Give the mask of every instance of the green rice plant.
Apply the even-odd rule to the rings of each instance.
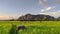
[[[60,21],[42,21],[41,23],[38,21],[29,21],[29,23],[27,23],[23,21],[0,21],[0,34],[60,34]],[[23,25],[27,28],[23,30],[16,31],[17,27],[21,25]]]
[[[10,34],[17,34],[19,33],[15,30],[17,30],[17,26],[13,24],[12,23],[12,27],[9,33]]]

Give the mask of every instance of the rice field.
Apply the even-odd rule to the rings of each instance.
[[[24,30],[20,30],[19,29],[18,34],[60,34],[60,21],[42,21],[40,24],[40,21],[0,21],[0,34],[12,34],[10,33],[12,26],[12,24],[16,25],[17,27],[21,25],[24,25],[26,28]],[[15,33],[13,30],[13,29],[11,30]]]

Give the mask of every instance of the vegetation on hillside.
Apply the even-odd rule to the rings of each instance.
[[[35,15],[29,14],[25,14],[27,15],[21,16],[16,20],[23,21],[60,21],[60,17],[56,18],[52,16],[48,15],[40,14]]]

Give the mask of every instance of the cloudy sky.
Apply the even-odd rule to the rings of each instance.
[[[24,15],[28,13],[35,14],[43,14],[50,15],[55,17],[59,17],[60,15],[60,0],[0,0],[0,19],[6,19],[13,18],[17,18],[22,15]]]

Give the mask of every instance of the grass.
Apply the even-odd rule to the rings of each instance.
[[[13,24],[17,26],[23,25],[26,26],[26,29],[22,30],[19,30],[18,34],[60,34],[60,21],[42,21],[41,23],[38,21],[0,21],[0,34],[11,34],[9,33],[12,27],[12,23]]]

